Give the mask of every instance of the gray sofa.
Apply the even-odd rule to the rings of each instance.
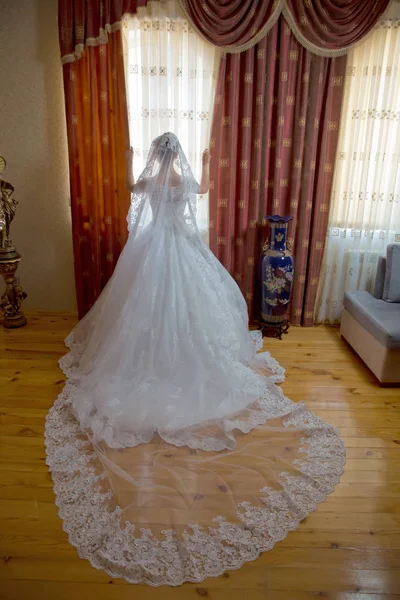
[[[367,291],[346,292],[344,302],[344,308],[341,320],[341,334],[357,353],[381,383],[400,383],[400,244],[390,244],[387,249],[387,256],[379,258],[375,287],[372,295]]]

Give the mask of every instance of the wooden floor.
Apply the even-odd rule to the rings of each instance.
[[[46,412],[62,388],[64,378],[57,366],[57,359],[65,352],[62,341],[75,321],[70,315],[43,315],[29,314],[29,324],[21,330],[11,331],[0,329],[0,543],[1,564],[0,598],[10,600],[174,600],[206,598],[210,600],[309,600],[318,598],[344,600],[391,600],[400,597],[400,388],[381,388],[353,352],[341,340],[338,330],[324,327],[306,329],[292,328],[283,341],[267,340],[265,345],[287,369],[286,394],[296,402],[303,399],[318,415],[339,428],[346,444],[348,458],[345,473],[335,492],[291,534],[272,551],[227,576],[177,588],[136,586],[111,578],[79,558],[74,548],[69,545],[55,506],[51,480],[45,464],[43,429]]]

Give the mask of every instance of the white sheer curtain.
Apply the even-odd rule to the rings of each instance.
[[[219,56],[216,48],[202,39],[194,32],[181,9],[177,0],[160,0],[151,2],[144,8],[139,8],[136,15],[124,17],[123,24],[125,62],[131,143],[134,149],[134,172],[136,179],[145,165],[148,152],[153,139],[164,132],[170,131],[176,134],[191,165],[195,177],[200,178],[203,150],[209,146],[214,96]],[[197,215],[198,225],[204,239],[208,238],[208,194],[198,198]]]
[[[400,241],[400,37],[399,21],[386,19],[364,41],[349,52],[347,73],[331,203],[331,212],[316,309],[316,321],[334,323],[340,320],[345,291],[361,289],[371,291],[374,282],[378,257],[385,254],[387,244]]]

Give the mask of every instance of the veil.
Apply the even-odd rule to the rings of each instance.
[[[284,380],[284,371],[268,353],[257,353],[263,345],[260,333],[249,335],[246,304],[236,284],[203,242],[196,225],[196,194],[200,190],[176,136],[164,133],[152,143],[145,169],[134,186],[128,218],[129,237],[113,276],[93,308],[65,340],[71,351],[59,362],[68,379],[46,421],[47,462],[52,473],[59,511],[72,544],[94,566],[131,582],[178,585],[186,581],[196,582],[238,567],[274,546],[332,491],[344,468],[344,448],[337,431],[310,412],[303,403],[293,404],[277,384]]]
[[[150,223],[154,234],[158,228],[163,227],[168,216],[168,207],[170,188],[175,187],[180,189],[183,201],[182,210],[186,223],[190,225],[197,234],[199,233],[196,222],[196,195],[199,191],[199,186],[194,177],[190,166],[177,137],[171,133],[164,133],[153,140],[150,149],[145,167],[133,189],[130,209],[127,216],[128,228],[131,236],[139,236]],[[181,179],[178,186],[174,180],[177,176]],[[153,198],[157,198],[156,202],[150,203]]]

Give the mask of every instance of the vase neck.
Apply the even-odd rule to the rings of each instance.
[[[271,223],[271,231],[270,246],[271,250],[282,251],[286,251],[287,223],[276,223],[278,224]]]

